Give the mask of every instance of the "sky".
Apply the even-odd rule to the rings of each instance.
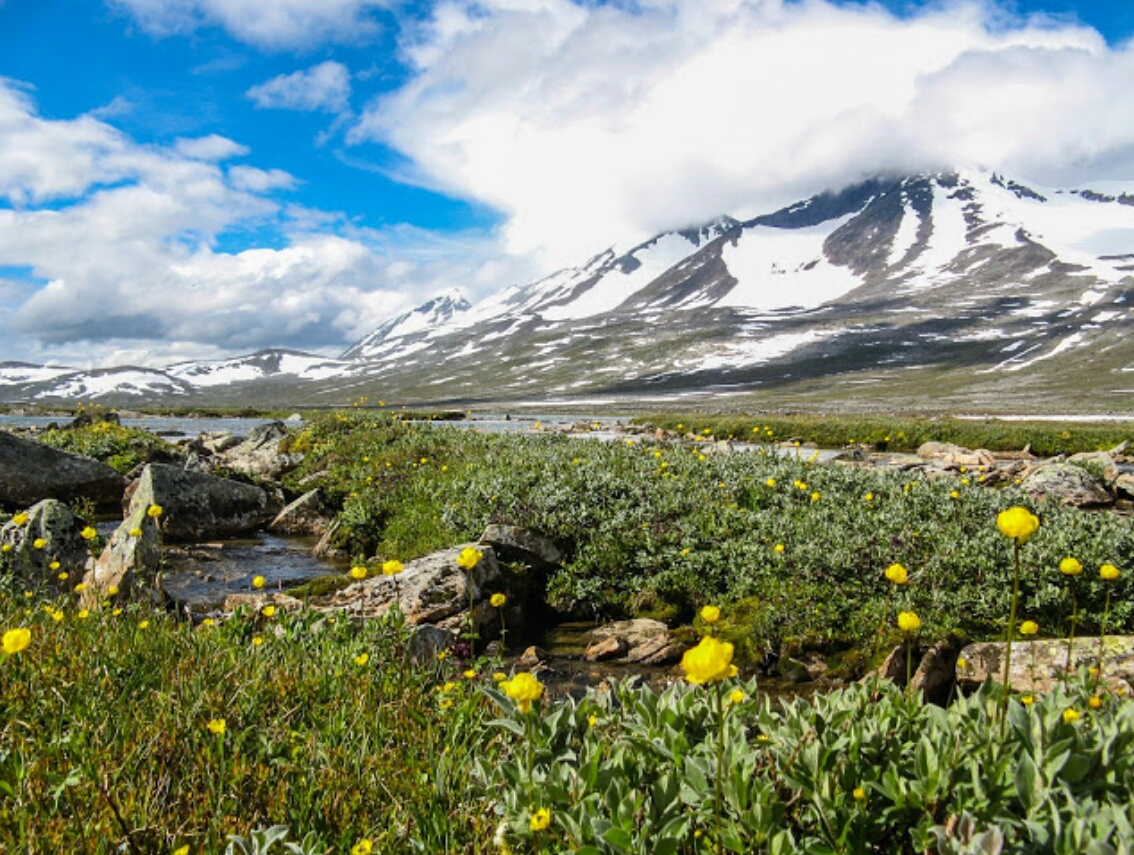
[[[1134,4],[1112,0],[885,0],[38,0],[0,0],[0,360],[92,367],[129,364],[155,367],[282,346],[334,357],[386,320],[454,287],[472,300],[670,229],[688,227],[723,214],[746,218],[874,174],[976,167],[1053,187],[1134,178]]]

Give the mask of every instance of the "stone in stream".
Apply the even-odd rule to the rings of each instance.
[[[117,506],[121,501],[126,482],[124,478],[108,465],[94,459],[62,451],[0,430],[0,505],[22,509],[47,498],[68,502],[78,499],[88,499],[101,508]]]
[[[256,530],[273,518],[280,509],[278,502],[267,492],[259,487],[201,473],[185,471],[179,467],[163,464],[149,464],[128,491],[129,504],[126,516],[133,516],[139,506],[158,505],[164,510],[160,520],[163,538],[171,542],[192,542],[236,536]]]
[[[268,525],[268,530],[276,534],[313,536],[322,538],[330,528],[335,515],[333,509],[328,505],[324,491],[320,487],[306,493],[286,506]]]
[[[55,499],[45,499],[27,510],[28,520],[21,526],[10,520],[0,530],[0,543],[12,547],[5,555],[5,561],[15,576],[34,586],[44,586],[68,593],[80,582],[89,557],[87,543],[80,534],[87,524],[65,504]],[[59,566],[52,568],[52,562],[57,562]],[[39,548],[34,545],[38,542],[42,542]],[[67,574],[60,580],[60,574]]]
[[[673,639],[666,624],[656,620],[641,618],[610,623],[591,630],[588,635],[591,640],[584,654],[584,659],[591,662],[606,661],[652,665],[668,664],[679,660],[688,647]]]

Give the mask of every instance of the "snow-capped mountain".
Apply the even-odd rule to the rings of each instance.
[[[1025,185],[995,173],[969,172],[872,179],[744,222],[726,216],[698,227],[664,233],[625,252],[609,251],[535,282],[509,287],[472,307],[453,291],[385,324],[341,356],[269,385],[240,359],[221,370],[171,368],[165,373],[174,381],[217,392],[238,390],[242,400],[302,397],[312,403],[343,403],[363,395],[419,402],[552,399],[579,400],[763,394],[767,400],[820,404],[846,398],[899,401],[914,406],[1072,406],[1096,409],[1128,407],[1134,392],[1134,344],[1128,343],[1130,293],[1134,280],[1134,182],[1060,190]],[[58,397],[62,376],[12,385],[0,372],[0,399]]]

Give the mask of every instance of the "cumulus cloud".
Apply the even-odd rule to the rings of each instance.
[[[46,357],[78,364],[106,364],[115,355],[148,365],[163,364],[163,357],[226,354],[271,346],[285,346],[337,354],[391,315],[430,297],[454,269],[472,281],[484,259],[457,246],[447,249],[414,234],[371,234],[357,229],[339,215],[282,204],[270,194],[295,186],[295,179],[285,171],[220,162],[247,149],[219,135],[176,142],[170,146],[142,145],[90,115],[62,121],[40,118],[26,92],[0,82],[0,269],[20,272],[0,282],[3,295],[16,295],[0,318],[6,358]],[[225,253],[217,248],[225,234],[271,232],[274,247]]]
[[[219,26],[241,41],[272,49],[303,47],[327,40],[358,42],[378,30],[373,15],[374,11],[393,5],[393,0],[107,0],[110,4],[133,16],[144,29],[159,35],[188,33],[202,26]]]
[[[261,84],[251,87],[246,94],[259,108],[266,108],[311,111],[342,112],[348,108],[350,91],[350,73],[344,64],[328,60],[309,69],[278,76]]]
[[[354,142],[377,141],[403,152],[413,165],[406,179],[493,206],[505,214],[507,246],[514,252],[542,251],[550,262],[571,263],[612,242],[626,242],[723,213],[750,215],[880,172],[984,166],[1039,180],[1088,178],[1130,167],[1134,140],[1134,91],[1125,85],[1134,70],[1134,46],[1109,47],[1095,30],[1047,18],[1018,16],[990,1],[932,3],[898,17],[878,4],[838,3],[827,0],[647,0],[603,5],[567,0],[446,0],[402,45],[413,76],[405,86],[370,103],[348,137]]]

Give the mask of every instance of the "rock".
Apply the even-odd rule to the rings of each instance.
[[[905,686],[907,681],[907,659],[908,645],[900,644],[894,647],[879,668],[867,675],[864,680],[879,678]],[[917,659],[919,652],[916,647],[913,651],[913,658]]]
[[[542,661],[547,653],[540,648],[533,645],[525,649],[515,662],[517,668],[532,670],[542,665]]]
[[[1076,507],[1092,507],[1112,505],[1113,499],[1102,483],[1091,473],[1082,467],[1069,463],[1050,463],[1034,471],[1023,480],[1022,488],[1034,498],[1043,498]]]
[[[300,599],[281,592],[260,592],[256,593],[240,593],[228,595],[224,600],[223,609],[225,613],[231,613],[242,607],[250,612],[257,612],[265,606],[272,605],[283,611],[298,611],[302,609],[304,604]]]
[[[619,621],[595,628],[588,633],[590,639],[585,656],[592,651],[620,649],[618,656],[603,657],[626,663],[664,664],[678,660],[688,647],[673,639],[665,623],[652,619],[641,618],[625,621]]]
[[[342,549],[337,542],[338,537],[341,531],[341,522],[336,518],[331,520],[319,541],[312,551],[316,558],[335,560],[346,559],[350,557],[346,550]]]
[[[562,560],[562,553],[550,540],[537,532],[518,526],[499,524],[489,524],[480,538],[480,543],[491,546],[502,560],[515,560],[539,568],[557,566]]]
[[[961,646],[957,640],[951,638],[939,641],[930,647],[923,655],[912,678],[912,689],[921,692],[926,701],[939,705],[947,704],[954,687],[957,661]]]
[[[1100,473],[1105,482],[1109,483],[1115,480],[1119,473],[1118,468],[1112,455],[1107,452],[1083,452],[1074,454],[1067,459],[1067,463],[1078,465],[1090,471]]]
[[[917,450],[917,455],[923,459],[938,462],[947,466],[956,467],[963,466],[967,467],[990,466],[994,465],[995,459],[991,452],[984,449],[970,450],[952,443],[932,442],[923,443]]]
[[[219,455],[219,461],[223,466],[256,478],[272,481],[277,481],[285,474],[298,466],[303,460],[303,454],[282,453],[279,449],[281,442],[289,433],[283,422],[275,421],[253,429],[244,440],[229,448]]]
[[[405,564],[403,571],[396,576],[376,576],[353,584],[327,597],[311,601],[315,608],[326,610],[339,610],[366,617],[376,616],[385,612],[397,601],[408,622],[412,624],[430,623],[449,629],[462,629],[470,605],[469,574],[457,566],[457,558],[466,544],[425,556]],[[475,631],[480,632],[489,628],[499,619],[498,611],[489,605],[488,598],[500,576],[500,569],[492,547],[481,547],[482,556],[472,573],[472,615]]]
[[[586,649],[584,655],[584,660],[590,662],[604,661],[622,656],[627,652],[628,646],[625,640],[614,636],[608,636],[591,643]]]
[[[317,488],[306,493],[286,506],[268,525],[268,530],[278,534],[313,536],[322,538],[329,528],[334,518],[334,513],[328,504],[323,489]]]
[[[0,543],[11,546],[7,559],[15,576],[34,586],[45,586],[69,593],[81,580],[89,557],[88,546],[79,533],[86,527],[85,521],[75,515],[67,505],[55,499],[45,499],[27,510],[28,520],[23,526],[9,520],[0,531]],[[42,549],[34,547],[37,540],[43,540]],[[62,572],[68,575],[63,581],[58,578]],[[49,565],[58,561],[58,567],[53,568]]]
[[[420,624],[414,628],[413,634],[408,646],[408,654],[411,660],[419,664],[426,665],[434,663],[442,652],[449,649],[455,640],[454,634],[450,631],[431,624]]]
[[[1117,495],[1122,498],[1130,499],[1134,499],[1134,474],[1124,472],[1119,474],[1113,483],[1113,487]]]
[[[1068,641],[1064,639],[1047,639],[1034,641],[1017,641],[1013,643],[1009,684],[1013,690],[1047,692],[1064,681]],[[1101,641],[1098,637],[1077,637],[1072,646],[1071,670],[1096,666],[1101,656],[1101,682],[1113,690],[1129,693],[1134,687],[1134,636],[1108,636]],[[967,645],[959,654],[964,663],[957,666],[957,681],[964,689],[973,690],[985,681],[1002,681],[1005,650],[1004,642],[986,642]]]
[[[148,506],[140,502],[132,506],[131,512],[113,534],[101,553],[84,576],[83,581],[87,586],[79,601],[83,607],[90,608],[112,596],[110,590],[118,590],[112,597],[129,600],[147,596],[152,600],[159,603],[165,600],[160,591],[161,543],[158,520],[147,516]]]
[[[131,485],[127,515],[132,517],[140,507],[161,506],[163,513],[160,521],[163,537],[172,542],[198,542],[210,539],[230,537],[254,531],[273,518],[280,509],[267,492],[261,488],[212,475],[190,472],[167,464],[148,464],[136,483]]]
[[[115,507],[120,504],[126,480],[109,466],[94,459],[62,451],[0,430],[0,505],[18,508],[27,507],[45,499],[55,499],[66,502],[82,498],[91,500],[100,508]]]

